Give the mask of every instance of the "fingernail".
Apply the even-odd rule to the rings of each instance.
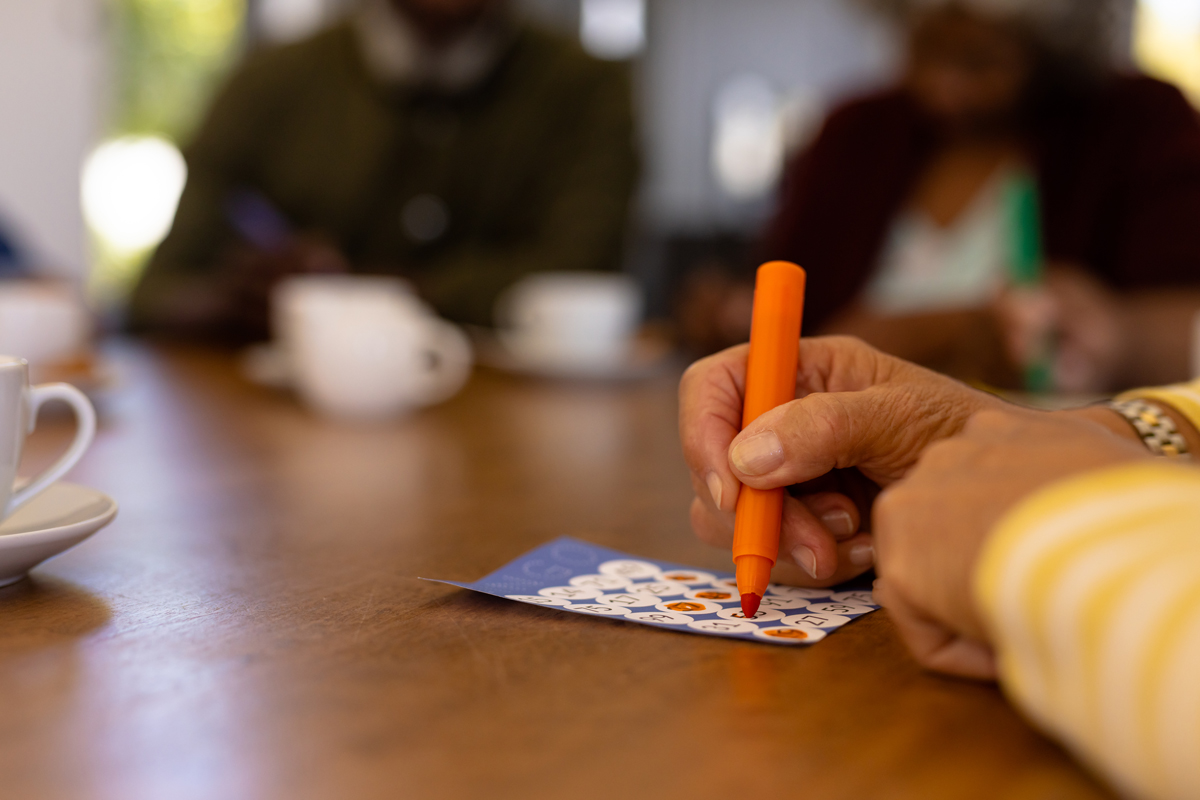
[[[706,482],[715,506],[722,511],[723,484],[718,475],[714,472],[710,472],[706,478]]]
[[[817,579],[817,561],[815,553],[810,547],[800,545],[792,550],[792,554],[793,560],[807,572],[812,578]]]
[[[731,453],[731,458],[737,470],[747,475],[760,475],[768,473],[782,465],[784,458],[781,442],[774,432],[768,431],[748,438],[736,444]]]
[[[853,565],[862,567],[869,566],[874,563],[874,549],[872,544],[868,543],[861,543],[850,547],[848,554],[848,559]]]
[[[848,538],[856,533],[852,517],[847,511],[841,510],[837,510],[826,513],[820,517],[821,521],[825,528],[839,540]]]

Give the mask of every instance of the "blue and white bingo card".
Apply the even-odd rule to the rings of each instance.
[[[733,573],[703,571],[684,566],[633,556],[565,536],[535,549],[474,583],[440,582],[520,602],[578,614],[606,617],[685,632],[787,645],[809,645],[856,618],[877,609],[869,588],[813,589],[770,584],[757,613],[751,620],[743,617]]]

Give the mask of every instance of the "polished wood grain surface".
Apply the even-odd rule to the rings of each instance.
[[[686,514],[690,491],[676,439],[674,377],[623,386],[554,385],[479,372],[462,395],[445,405],[383,426],[352,426],[318,420],[288,396],[244,384],[228,355],[126,344],[111,351],[121,376],[104,404],[98,441],[71,478],[109,492],[122,506],[114,525],[0,593],[0,798],[467,798],[516,797],[1095,798],[1108,793],[1010,708],[996,688],[923,674],[906,655],[884,612],[859,620],[809,650],[719,640],[525,606],[417,580],[421,576],[472,581],[548,539],[565,534],[655,558],[727,570],[729,558],[692,540]],[[26,464],[44,463],[71,433],[68,421],[51,420],[31,439]]]

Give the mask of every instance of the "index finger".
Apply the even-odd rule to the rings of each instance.
[[[741,428],[748,345],[739,345],[695,362],[682,376],[679,391],[679,430],[685,459],[691,472],[694,485],[706,487],[716,507],[724,512],[733,509],[740,484],[729,468],[727,455],[728,447]]]

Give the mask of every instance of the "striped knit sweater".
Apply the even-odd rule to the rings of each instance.
[[[1200,467],[1163,460],[1097,471],[1059,483],[1022,502],[1002,520],[981,556],[975,583],[977,601],[992,630],[1004,690],[1027,715],[1130,795],[1151,798],[1200,798]],[[1126,396],[1156,399],[1173,406],[1200,428],[1200,383],[1132,392]]]

